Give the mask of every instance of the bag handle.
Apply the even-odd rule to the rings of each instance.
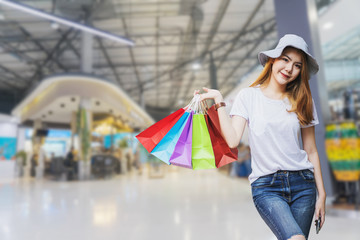
[[[195,111],[198,100],[199,102],[200,96],[199,94],[196,94],[192,99],[188,105],[183,108],[187,111]]]
[[[201,102],[202,104],[202,106],[204,110],[204,114],[208,114],[207,113],[209,109],[208,105],[206,100],[205,100]]]

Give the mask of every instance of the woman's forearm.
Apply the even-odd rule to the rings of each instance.
[[[239,143],[245,127],[246,121],[245,119],[239,116],[235,116],[230,118],[224,107],[219,107],[217,110],[219,118],[221,133],[230,148],[236,148]],[[200,95],[200,100],[213,99],[216,104],[224,101],[222,95],[218,90],[214,89],[202,88],[206,92]],[[199,90],[195,90],[194,94],[199,94]]]
[[[314,168],[314,175],[319,198],[323,198],[325,201],[326,195],[322,175],[320,162],[319,157],[317,151],[312,153],[311,153],[308,155],[309,161],[313,164]]]
[[[241,139],[245,126],[246,120],[240,117],[236,117],[230,118],[224,107],[221,107],[217,109],[217,110],[219,118],[221,130],[222,135],[225,140],[230,148],[234,148],[237,147]],[[213,99],[215,100],[215,104],[223,101],[222,97],[221,97]]]

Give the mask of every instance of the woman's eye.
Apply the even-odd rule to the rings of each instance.
[[[295,65],[296,68],[301,69],[301,65]]]
[[[287,62],[289,60],[286,58],[282,58],[283,61]]]

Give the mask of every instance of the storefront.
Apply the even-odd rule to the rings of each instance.
[[[13,144],[13,148],[7,147],[6,157],[15,159],[16,152],[21,152],[26,156],[24,160],[24,168],[21,175],[42,178],[47,171],[51,172],[55,175],[60,175],[68,170],[80,179],[90,178],[93,162],[97,161],[102,167],[106,161],[111,165],[111,169],[120,173],[120,160],[125,158],[127,153],[132,154],[136,147],[134,140],[134,134],[138,131],[145,128],[153,123],[153,119],[118,87],[102,79],[80,75],[62,75],[47,78],[15,108],[12,113],[19,122],[14,124],[13,140],[6,136],[0,139],[0,144]],[[119,148],[125,148],[118,142],[126,139],[126,151],[120,152]],[[16,138],[22,139],[16,148]],[[126,170],[127,164],[123,164],[122,171]],[[13,149],[12,153],[8,152]]]

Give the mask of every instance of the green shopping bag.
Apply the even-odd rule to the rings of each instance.
[[[203,114],[194,114],[193,117],[192,145],[192,163],[193,169],[207,169],[216,168],[214,155],[211,141],[205,119]]]

